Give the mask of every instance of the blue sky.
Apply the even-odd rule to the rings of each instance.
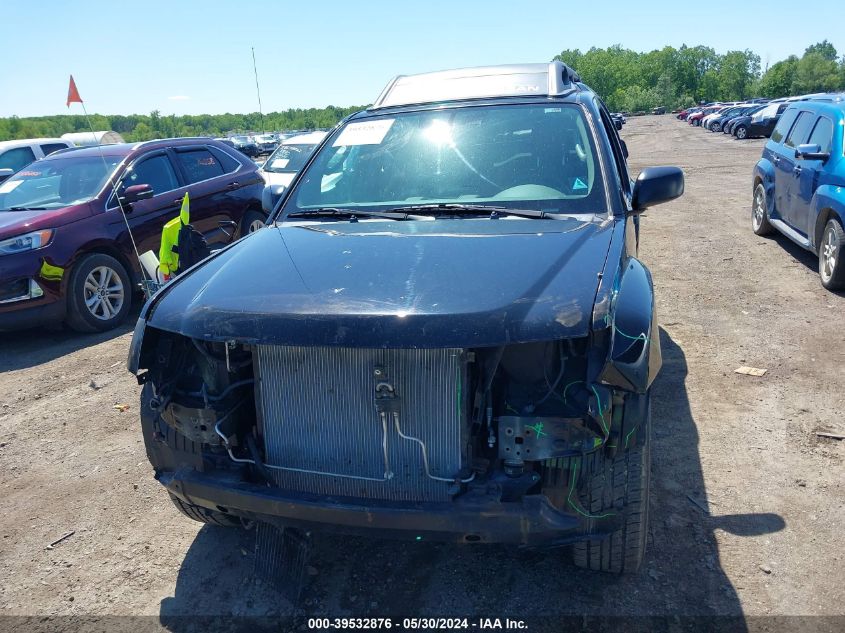
[[[526,0],[325,1],[253,0],[144,0],[133,2],[90,0],[44,0],[36,5],[5,0],[0,15],[0,116],[32,116],[65,113],[68,74],[73,74],[89,113],[120,114],[138,113],[189,114],[257,111],[250,47],[255,47],[264,111],[370,103],[392,75],[475,65],[548,60],[563,49],[619,44],[641,52],[668,45],[709,45],[720,51],[749,48],[760,54],[763,66],[802,52],[808,44],[827,39],[845,54],[845,31],[842,27],[842,0],[817,0],[805,5],[792,0],[690,2],[685,0],[600,0],[582,3]],[[714,16],[703,15],[705,5]]]

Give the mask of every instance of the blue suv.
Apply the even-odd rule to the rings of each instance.
[[[797,102],[786,109],[768,141],[754,170],[753,185],[752,227],[757,236],[769,234],[775,229],[803,247],[819,255],[819,269],[822,285],[829,290],[845,288],[845,262],[841,261],[845,250],[845,157],[843,153],[843,127],[845,123],[845,102],[840,96],[834,102]]]

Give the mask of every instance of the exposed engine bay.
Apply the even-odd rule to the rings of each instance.
[[[397,350],[276,346],[202,341],[148,327],[138,367],[148,370],[138,375],[155,415],[153,435],[163,443],[176,432],[191,443],[189,466],[201,470],[236,470],[249,481],[311,495],[390,501],[447,501],[471,492],[504,501],[516,501],[526,495],[544,494],[559,508],[571,499],[569,466],[572,459],[600,450],[612,451],[627,439],[621,436],[622,394],[586,380],[591,342],[586,338],[475,349]]]

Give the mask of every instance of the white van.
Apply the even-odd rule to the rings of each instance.
[[[52,153],[59,150],[75,147],[71,141],[59,138],[42,138],[38,139],[32,139],[0,141],[0,183],[27,165]]]

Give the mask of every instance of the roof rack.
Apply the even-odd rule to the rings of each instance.
[[[412,75],[399,75],[390,81],[369,110],[398,106],[469,99],[521,96],[561,96],[573,91],[581,80],[577,72],[562,62],[556,61],[546,64],[518,64],[467,68]]]

